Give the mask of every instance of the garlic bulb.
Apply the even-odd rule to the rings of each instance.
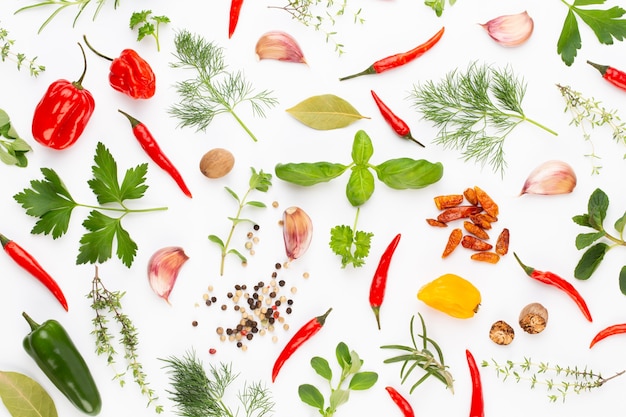
[[[533,20],[525,10],[522,14],[504,15],[493,19],[481,25],[493,39],[501,45],[507,47],[511,47],[520,45],[526,41],[532,34],[534,27]]]
[[[283,234],[286,253],[289,261],[296,259],[303,255],[309,247],[312,237],[313,226],[310,217],[299,207],[292,206],[286,209],[283,214]]]
[[[552,160],[543,163],[534,169],[527,178],[520,194],[532,194],[549,195],[570,193],[575,188],[577,181],[576,176],[571,166],[564,162],[556,160]]]
[[[270,31],[261,36],[256,45],[255,50],[258,59],[273,59],[283,61],[298,63],[306,63],[305,59],[299,45],[291,35],[281,31]]]
[[[163,248],[154,253],[150,259],[148,265],[148,277],[150,286],[155,293],[169,303],[169,296],[175,284],[179,271],[182,266],[189,258],[184,252],[182,248],[173,246]]]

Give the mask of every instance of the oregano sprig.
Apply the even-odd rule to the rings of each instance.
[[[9,32],[4,28],[0,28],[0,59],[4,62],[8,60],[16,63],[18,71],[22,69],[22,67],[28,66],[29,72],[31,76],[36,77],[46,70],[45,65],[39,65],[36,61],[38,57],[28,58],[23,52],[15,52],[14,49],[15,40],[9,38]]]

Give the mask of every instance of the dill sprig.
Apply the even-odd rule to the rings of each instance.
[[[564,403],[567,394],[572,392],[577,394],[597,388],[601,387],[607,382],[625,373],[626,371],[619,372],[610,377],[606,378],[586,367],[582,368],[575,366],[566,366],[552,365],[546,362],[534,362],[529,358],[524,358],[523,362],[516,362],[509,360],[504,364],[499,363],[493,359],[490,361],[482,361],[481,367],[494,367],[497,377],[504,381],[508,379],[513,379],[518,383],[523,380],[529,381],[531,390],[539,385],[545,386],[550,393],[548,395],[550,402],[555,402],[560,398]]]
[[[3,62],[7,60],[15,62],[19,71],[25,66],[28,66],[30,75],[36,77],[45,71],[45,66],[36,63],[37,57],[29,58],[22,52],[17,52],[13,51],[15,40],[9,38],[9,31],[3,28],[0,28],[0,58]]]
[[[521,104],[526,91],[526,84],[515,76],[510,68],[498,69],[485,64],[480,65],[473,61],[465,72],[454,70],[450,72],[438,83],[428,81],[420,85],[414,85],[411,95],[414,107],[423,114],[423,118],[434,123],[440,129],[434,142],[446,148],[461,150],[464,161],[474,160],[482,165],[488,164],[495,171],[503,175],[507,164],[505,159],[504,144],[505,139],[517,125],[525,121],[533,124],[555,135],[558,133],[525,116]]]
[[[224,401],[225,393],[239,375],[233,373],[231,364],[210,365],[208,375],[195,352],[191,351],[185,354],[182,358],[172,357],[163,360],[170,376],[170,398],[175,404],[178,415],[188,417],[232,417],[238,415]],[[246,417],[262,417],[271,415],[275,404],[268,389],[258,382],[248,384],[247,382],[237,396]]]
[[[602,166],[595,163],[600,158],[596,153],[590,130],[607,125],[612,131],[612,137],[616,142],[626,144],[626,123],[623,123],[616,110],[608,110],[600,104],[601,102],[592,97],[585,97],[579,92],[568,86],[556,85],[566,102],[565,112],[570,112],[572,119],[570,124],[581,128],[584,140],[589,143],[591,150],[586,156],[590,158],[592,163],[592,175],[598,174]]]
[[[246,102],[250,105],[255,116],[265,117],[265,110],[274,106],[279,102],[271,96],[271,92],[266,90],[255,94],[252,85],[246,81],[241,71],[229,72],[224,59],[224,49],[213,42],[209,42],[199,35],[184,30],[175,34],[176,62],[171,63],[171,67],[178,68],[191,69],[196,71],[196,78],[175,83],[176,90],[180,97],[180,103],[170,107],[170,114],[180,119],[179,126],[184,127],[196,126],[197,131],[205,131],[215,116],[224,113],[230,113],[255,142],[257,139],[235,112],[235,107],[242,103]]]

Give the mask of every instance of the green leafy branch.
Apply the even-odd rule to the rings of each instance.
[[[323,394],[315,385],[308,384],[299,385],[298,392],[301,401],[319,410],[320,414],[325,417],[332,417],[335,413],[340,405],[345,404],[349,399],[350,391],[362,390],[366,390],[372,387],[377,381],[378,377],[377,373],[369,371],[361,371],[363,361],[354,350],[350,350],[344,342],[340,342],[337,346],[335,352],[337,361],[341,369],[336,386],[332,385],[333,377],[333,373],[328,360],[317,356],[312,358],[310,363],[315,372],[327,381],[330,389],[330,395],[327,407]],[[348,386],[344,388],[344,383],[349,380]]]
[[[145,184],[148,167],[147,162],[128,169],[121,183],[118,180],[117,164],[110,152],[100,141],[96,148],[92,170],[93,178],[88,181],[89,187],[96,196],[99,205],[87,205],[75,201],[58,174],[51,168],[41,168],[44,180],[31,180],[30,187],[12,197],[26,210],[27,215],[39,218],[30,233],[50,235],[56,240],[67,232],[72,213],[75,208],[80,207],[92,209],[82,224],[88,232],[81,237],[76,264],[95,263],[102,263],[111,258],[114,239],[117,243],[116,254],[123,264],[130,268],[135,257],[138,247],[129,234],[122,226],[122,219],[128,214],[166,210],[166,207],[142,209],[129,209],[124,202],[142,198],[149,186]],[[105,215],[103,211],[121,213],[120,217],[112,217]]]
[[[431,7],[435,12],[438,17],[440,17],[443,13],[446,4],[446,0],[425,0],[424,3],[427,6]],[[449,5],[452,6],[456,3],[456,0],[448,0]]]
[[[361,208],[357,208],[353,227],[346,225],[339,225],[332,228],[330,234],[331,236],[329,244],[333,252],[341,257],[342,268],[345,268],[349,263],[354,267],[359,267],[363,266],[371,248],[371,240],[374,235],[370,232],[365,232],[357,229],[357,225],[360,209]]]
[[[583,280],[589,279],[600,264],[607,252],[611,249],[620,246],[626,246],[626,242],[624,239],[624,228],[626,225],[626,212],[614,222],[614,227],[618,234],[617,236],[610,233],[604,228],[604,222],[609,204],[609,199],[605,192],[598,188],[591,195],[588,202],[588,212],[584,214],[575,216],[571,219],[578,225],[592,228],[596,232],[578,234],[575,241],[576,247],[580,250],[590,246],[584,253],[577,265],[574,274],[576,278]],[[626,296],[626,265],[621,268],[619,276],[619,284],[621,292]],[[598,242],[601,239],[605,240]]]
[[[19,52],[14,52],[12,49],[16,41],[8,38],[9,33],[5,28],[0,28],[0,41],[1,45],[0,53],[0,57],[3,62],[7,60],[14,61],[17,65],[17,69],[20,70],[27,63],[29,70],[31,76],[36,77],[46,70],[45,66],[36,63],[37,57],[29,58],[23,53]]]
[[[11,123],[8,115],[5,111],[0,109],[0,161],[9,165],[15,165],[19,167],[26,167],[28,163],[26,153],[32,149],[25,140],[21,139]]]
[[[159,32],[160,25],[170,23],[170,19],[166,16],[159,16],[153,15],[151,10],[143,10],[140,12],[135,12],[131,15],[130,22],[130,28],[134,30],[137,26],[138,34],[137,41],[141,41],[145,36],[151,36],[156,40],[157,51],[160,51]]]
[[[225,186],[225,190],[237,201],[238,209],[234,217],[228,217],[232,224],[229,234],[225,241],[217,236],[212,234],[208,236],[209,240],[217,244],[220,248],[221,252],[220,275],[224,275],[225,259],[228,254],[236,255],[240,259],[242,263],[247,263],[247,258],[241,252],[235,249],[229,249],[230,244],[234,234],[237,225],[243,222],[255,223],[247,218],[242,218],[241,214],[244,208],[248,206],[260,208],[266,208],[265,204],[259,201],[247,201],[249,194],[253,191],[267,192],[271,184],[272,175],[261,170],[258,172],[253,168],[251,168],[252,173],[249,182],[249,187],[245,194],[240,198],[231,188]]]

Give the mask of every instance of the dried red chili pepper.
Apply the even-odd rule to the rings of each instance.
[[[78,80],[73,82],[63,79],[59,79],[51,84],[44,95],[35,108],[32,124],[32,134],[34,139],[42,145],[59,150],[65,149],[76,142],[83,132],[95,109],[95,102],[90,92],[82,87],[82,83],[86,73],[87,67],[86,57],[82,45],[78,44],[82,52],[84,64],[83,72]]]
[[[508,252],[510,237],[510,233],[508,229],[504,228],[501,232],[497,239],[496,246],[496,253],[500,255],[506,255]]]
[[[518,256],[517,256],[515,252],[513,254],[520,265],[530,277],[542,283],[554,286],[565,292],[568,296],[574,300],[587,320],[591,322],[592,318],[590,312],[584,299],[571,283],[551,272],[543,271],[539,271],[522,263]]]
[[[488,252],[484,251],[482,252],[475,253],[470,256],[472,260],[490,263],[494,264],[498,263],[500,259],[500,255],[494,252]]]
[[[66,311],[68,311],[68,305],[65,296],[57,283],[42,267],[33,256],[16,243],[0,233],[0,243],[5,251],[17,264],[36,278],[47,287],[50,292],[54,295]]]
[[[448,256],[455,250],[462,240],[463,234],[462,230],[459,228],[454,228],[451,232],[441,257],[444,258]]]
[[[365,70],[361,72],[340,78],[339,80],[341,81],[357,77],[362,75],[377,74],[403,65],[419,57],[432,48],[441,38],[444,32],[444,26],[437,33],[424,43],[407,52],[395,54],[379,60],[375,62]]]
[[[622,323],[624,324],[619,324],[611,325],[599,331],[594,337],[590,343],[589,348],[592,348],[595,344],[604,339],[608,337],[613,335],[622,334],[626,333],[626,323]]]
[[[288,342],[279,355],[274,364],[272,371],[272,382],[274,382],[280,370],[284,364],[301,345],[321,330],[327,317],[333,309],[329,308],[323,315],[315,317],[303,325]]]
[[[401,234],[397,234],[387,247],[381,257],[371,283],[369,298],[370,305],[375,315],[378,327],[380,330],[380,321],[379,314],[381,305],[382,305],[385,293],[387,278],[391,260],[401,238]]]
[[[236,27],[238,22],[241,9],[244,0],[232,0],[231,3],[229,19],[229,31],[228,35],[229,39],[231,38],[234,33]]]
[[[597,64],[590,61],[586,62],[597,69],[605,80],[623,90],[626,90],[626,72],[622,71],[610,66]]]
[[[464,221],[463,224],[466,231],[472,234],[481,239],[485,240],[489,239],[489,236],[487,232],[481,227],[472,222],[468,221]]]
[[[109,76],[109,82],[112,88],[135,99],[148,99],[154,96],[156,89],[156,82],[155,75],[149,63],[142,58],[137,52],[131,49],[124,49],[118,58],[113,59],[99,52],[92,47],[87,40],[86,36],[82,36],[89,49],[97,55],[107,60],[111,61]]]
[[[372,89],[371,92],[372,96],[381,114],[385,120],[400,137],[404,138],[412,141],[423,147],[426,147],[424,145],[413,137],[410,131],[410,129],[407,123],[396,115],[378,96]]]
[[[452,207],[445,210],[438,215],[437,220],[441,222],[445,223],[463,218],[468,218],[472,215],[476,214],[482,211],[482,207],[470,206],[455,206],[457,207]]]
[[[427,218],[426,221],[430,226],[437,227],[446,227],[448,226],[447,223],[442,222],[438,220],[430,218]]]
[[[414,417],[415,415],[413,409],[411,405],[406,398],[401,395],[396,389],[390,386],[384,387],[388,393],[393,401],[399,408],[402,412],[405,417]]]
[[[461,245],[465,248],[477,251],[487,251],[492,249],[494,246],[480,239],[470,235],[466,235],[462,237]]]
[[[443,195],[435,196],[433,199],[437,209],[442,210],[449,208],[455,207],[460,205],[463,201],[464,196],[461,194],[451,194],[447,195]]]
[[[152,135],[145,125],[138,120],[121,110],[117,110],[121,113],[129,120],[133,130],[133,134],[139,142],[141,146],[148,155],[158,166],[164,170],[173,178],[185,195],[191,198],[192,196],[182,177],[179,172],[170,160],[165,155]]]
[[[484,417],[484,401],[480,371],[476,362],[471,352],[466,349],[466,357],[470,373],[472,385],[472,390],[471,403],[469,417]]]

